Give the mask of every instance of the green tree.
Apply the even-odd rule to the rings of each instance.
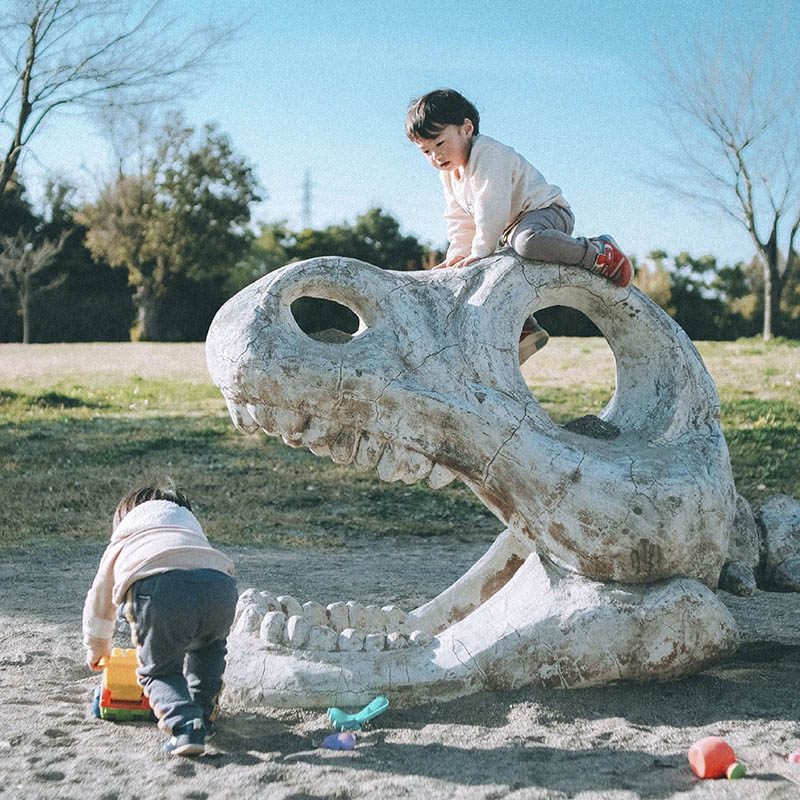
[[[800,270],[796,269],[788,275],[780,300],[781,319],[781,334],[787,337],[800,339]],[[764,308],[764,273],[762,260],[757,255],[751,262],[744,267],[744,274],[751,293],[744,296],[735,304],[751,311],[751,315],[758,318],[763,318]]]
[[[179,18],[167,18],[163,0],[132,3],[127,0],[21,0],[0,5],[0,124],[10,138],[0,146],[0,196],[4,190],[31,141],[53,114],[68,107],[84,111],[103,107],[163,103],[173,100],[191,86],[190,80],[199,80],[221,44],[230,38],[230,28],[207,26],[186,31]]]
[[[230,141],[212,125],[206,125],[201,134],[176,119],[164,126],[155,144],[154,153],[146,162],[141,175],[122,175],[104,187],[95,203],[87,205],[76,214],[76,220],[87,228],[87,245],[95,257],[105,259],[111,266],[124,266],[128,271],[130,285],[135,288],[133,299],[137,310],[136,338],[154,341],[163,338],[162,306],[170,289],[179,286],[184,292],[190,284],[209,283],[219,287],[247,250],[251,235],[246,227],[250,219],[250,205],[259,199],[256,180],[247,161],[234,153]]]
[[[718,264],[714,256],[693,257],[685,251],[672,258],[665,250],[653,250],[636,274],[635,283],[672,316],[691,338],[716,340],[731,339],[754,334],[753,307],[746,299],[753,297],[754,288],[748,271],[741,263],[731,266]]]
[[[285,220],[271,223],[261,223],[259,234],[251,243],[247,252],[230,273],[225,283],[226,292],[229,297],[264,275],[289,263],[291,259],[286,250],[284,243],[290,241],[293,235],[286,226]]]
[[[0,194],[0,234],[13,235],[20,230],[31,231],[40,224],[41,219],[33,210],[26,197],[26,190],[24,185],[15,174]]]
[[[375,206],[356,218],[355,226],[345,222],[322,229],[307,229],[291,231],[284,220],[263,225],[243,266],[243,270],[238,276],[242,282],[236,289],[289,262],[330,255],[360,259],[384,269],[407,270],[421,269],[427,250],[413,235],[402,235],[398,220]]]
[[[12,179],[6,186],[5,191],[0,192],[0,235],[13,236],[21,230],[28,232],[34,230],[41,220],[33,211],[25,196],[25,189],[15,173]],[[20,341],[21,334],[18,297],[9,281],[0,280],[0,341]]]
[[[785,335],[793,338],[800,339],[800,269],[796,269],[791,272],[784,286],[782,299],[783,331]]]
[[[414,236],[401,234],[399,222],[391,215],[376,207],[357,217],[355,225],[345,223],[329,226],[321,230],[306,229],[296,233],[288,233],[282,244],[290,260],[299,260],[326,255],[335,255],[359,259],[384,269],[405,270],[421,269],[425,249]]]
[[[399,221],[379,208],[372,208],[357,218],[354,225],[344,223],[319,229],[290,230],[283,221],[264,225],[247,258],[242,261],[237,269],[235,285],[230,285],[231,290],[236,290],[265,274],[290,262],[323,256],[339,256],[359,259],[384,269],[409,270],[421,269],[427,250],[414,236],[401,234]],[[308,333],[333,328],[353,334],[359,321],[353,312],[337,303],[319,298],[302,297],[291,306],[294,316],[301,328]]]
[[[717,266],[715,257],[708,255],[697,258],[683,251],[673,259],[670,303],[673,317],[693,339],[720,339],[719,323],[724,315],[725,308],[719,294],[711,287],[717,275]]]
[[[51,182],[46,187],[45,203],[41,232],[44,237],[55,240],[66,231],[71,231],[62,250],[57,256],[54,268],[66,274],[64,282],[50,292],[35,299],[31,311],[37,341],[119,341],[129,338],[134,311],[127,282],[127,271],[122,268],[113,268],[105,262],[93,259],[85,243],[86,230],[73,219],[76,207],[73,201],[76,190],[71,184],[61,181]]]
[[[363,255],[359,256],[363,260],[385,269],[406,270],[422,270],[425,249],[414,236],[401,234],[399,222],[391,215],[384,212],[379,208],[373,208],[357,218],[353,231],[353,236],[363,249]]]

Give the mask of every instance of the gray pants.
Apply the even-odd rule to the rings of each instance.
[[[226,574],[212,569],[172,570],[136,581],[129,589],[125,611],[131,630],[140,666],[136,673],[161,727],[170,731],[194,719],[210,720],[215,713],[225,667],[226,641],[234,616],[238,596],[235,580]]]
[[[527,213],[512,230],[507,239],[512,248],[520,255],[527,259],[580,266],[590,270],[593,266],[599,250],[585,237],[572,238],[571,234],[574,228],[574,216],[571,211],[557,205]]]

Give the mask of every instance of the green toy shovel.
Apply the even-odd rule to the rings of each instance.
[[[354,714],[348,714],[338,708],[334,707],[328,708],[327,714],[331,723],[336,730],[343,731],[360,730],[365,723],[373,719],[383,713],[389,707],[389,702],[387,698],[379,695],[360,711]]]

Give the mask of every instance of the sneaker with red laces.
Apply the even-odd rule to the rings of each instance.
[[[529,317],[525,322],[519,338],[519,365],[521,366],[539,350],[541,350],[547,343],[549,339],[548,333],[540,326],[533,317]]]
[[[588,239],[600,250],[593,265],[593,271],[607,278],[620,287],[626,287],[630,282],[633,272],[631,263],[610,235],[605,234],[600,236]]]

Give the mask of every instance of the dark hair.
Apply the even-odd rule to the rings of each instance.
[[[407,137],[413,141],[433,138],[447,125],[462,125],[465,119],[469,119],[473,125],[475,135],[479,134],[479,114],[475,106],[458,92],[451,89],[431,91],[411,102],[407,112],[405,125]]]
[[[113,528],[116,528],[121,521],[134,507],[151,500],[166,500],[186,508],[191,511],[191,506],[185,494],[176,488],[170,479],[168,487],[148,486],[131,490],[122,499],[115,510],[113,521]]]

